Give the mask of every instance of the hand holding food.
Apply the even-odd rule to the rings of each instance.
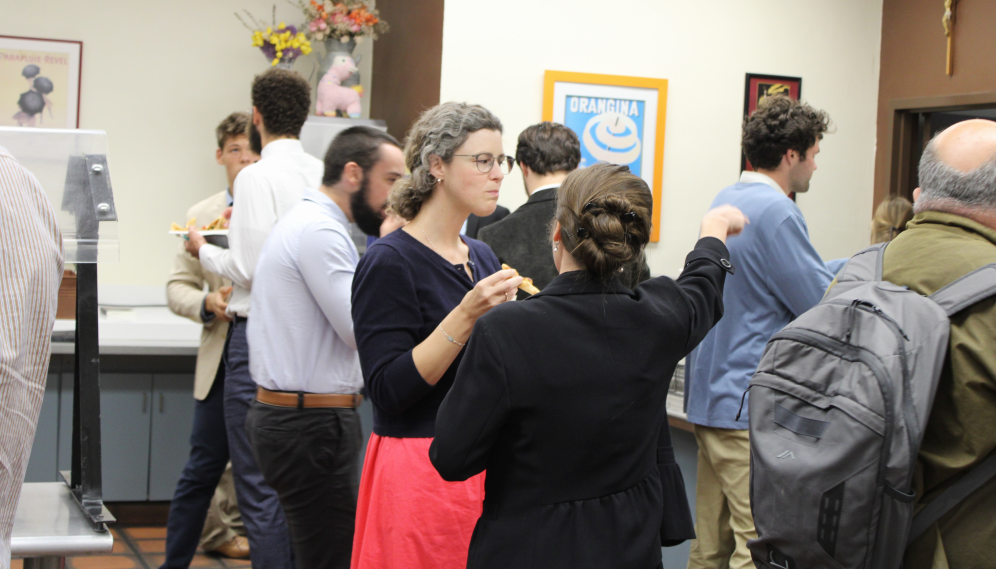
[[[531,278],[524,278],[522,283],[517,287],[530,295],[533,295],[540,292],[540,291],[533,283]],[[510,266],[506,264],[502,264],[502,269],[506,270],[510,269],[514,271]],[[515,271],[516,276],[519,276],[517,271]]]

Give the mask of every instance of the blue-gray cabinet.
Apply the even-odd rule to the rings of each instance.
[[[125,501],[170,500],[189,452],[189,439],[194,412],[192,358],[176,358],[126,356],[102,358],[101,389],[102,486],[104,500],[111,502]],[[36,436],[25,478],[26,482],[59,481],[59,470],[69,470],[71,462],[73,372],[71,356],[53,356]]]

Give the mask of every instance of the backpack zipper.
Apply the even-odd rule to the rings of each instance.
[[[920,438],[919,427],[919,421],[913,401],[905,346],[902,340],[911,341],[897,322],[874,304],[866,301],[855,301],[853,306],[880,317],[893,332],[898,343],[903,386],[902,403],[904,417],[903,418],[906,428],[910,458],[910,466],[915,465],[919,448],[914,442]],[[911,483],[913,472],[911,468],[907,486]],[[909,419],[912,414],[912,421]]]

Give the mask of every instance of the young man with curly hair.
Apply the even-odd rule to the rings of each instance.
[[[322,161],[305,153],[298,137],[309,113],[310,85],[298,74],[289,70],[271,69],[255,78],[252,85],[252,112],[250,142],[258,135],[262,159],[241,170],[235,180],[235,199],[228,236],[229,250],[208,244],[197,231],[191,229],[186,248],[208,270],[232,281],[233,291],[225,313],[232,319],[225,348],[224,414],[238,501],[249,539],[252,565],[257,569],[289,569],[293,567],[290,539],[285,518],[275,491],[266,484],[255,460],[246,430],[246,417],[257,387],[250,375],[246,334],[254,272],[263,245],[277,221],[301,201],[305,190],[320,187],[324,167]]]
[[[743,172],[739,182],[720,191],[711,207],[730,203],[744,212],[750,220],[741,237],[729,243],[730,260],[738,271],[727,279],[724,294],[724,317],[686,361],[686,411],[699,445],[696,498],[696,540],[692,542],[688,568],[754,567],[746,543],[756,537],[749,501],[749,452],[747,404],[737,420],[741,399],[769,338],[795,318],[819,302],[834,276],[811,244],[803,215],[789,195],[808,192],[822,138],[829,128],[828,114],[786,97],[770,97],[743,124],[742,149],[755,170]]]

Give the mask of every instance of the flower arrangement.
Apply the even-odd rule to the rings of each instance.
[[[252,31],[252,46],[260,48],[266,58],[274,66],[281,64],[291,65],[299,56],[309,54],[312,50],[310,42],[304,33],[298,31],[295,26],[282,23],[276,24],[274,5],[273,25],[267,26],[246,10],[244,12],[255,27],[251,27],[237,12],[236,16],[246,28]]]
[[[306,17],[304,26],[306,35],[311,41],[323,41],[331,38],[346,42],[353,38],[358,42],[367,37],[377,39],[378,35],[388,31],[388,24],[379,18],[379,12],[362,1],[348,0],[337,2],[330,0],[310,0],[307,4],[302,0],[298,0],[297,4],[303,11]]]

